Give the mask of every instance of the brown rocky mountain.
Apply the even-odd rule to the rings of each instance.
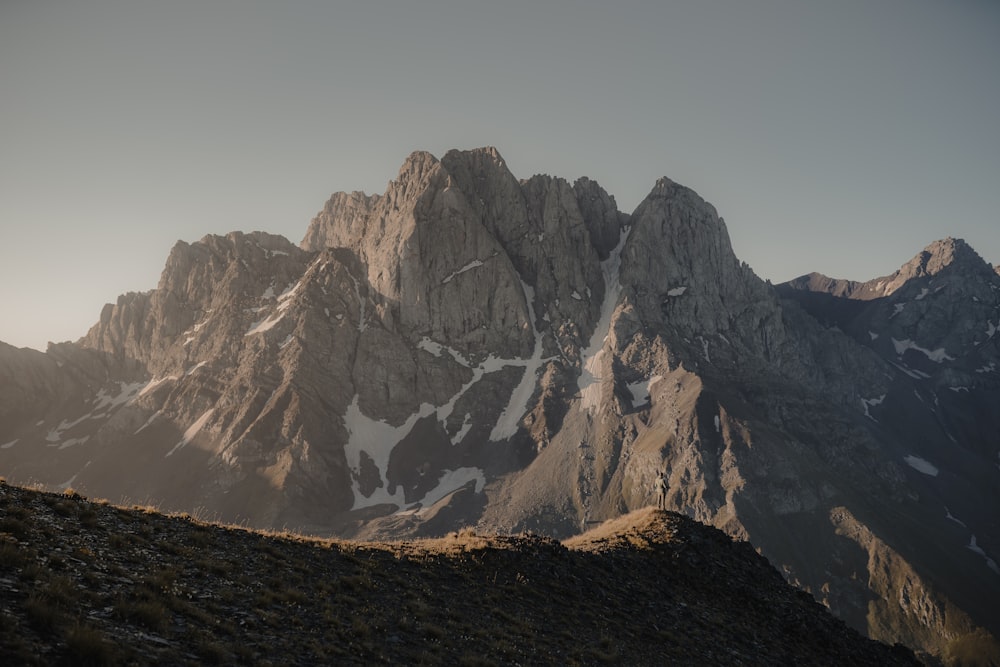
[[[29,481],[251,525],[357,538],[437,536],[466,525],[501,534],[530,530],[562,538],[651,503],[657,473],[669,477],[668,507],[754,543],[786,576],[854,627],[883,640],[942,657],[982,630],[999,635],[996,508],[1000,506],[997,328],[1000,278],[964,244],[947,239],[931,247],[878,286],[813,277],[777,289],[762,281],[733,254],[725,224],[714,209],[691,190],[663,178],[630,216],[594,182],[538,176],[518,182],[495,149],[411,155],[383,195],[335,194],[310,225],[300,246],[264,233],[237,233],[174,246],[156,290],[119,297],[81,341],[51,346],[46,353],[0,348],[0,473],[17,482]]]

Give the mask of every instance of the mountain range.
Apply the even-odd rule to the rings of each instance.
[[[656,477],[668,479],[665,506],[751,543],[794,584],[871,638],[906,645],[935,660],[999,635],[1000,445],[1000,274],[960,239],[937,240],[893,274],[861,284],[813,274],[777,286],[760,279],[734,254],[723,218],[695,192],[664,177],[629,215],[596,182],[539,175],[518,181],[494,148],[444,154],[412,153],[383,194],[336,193],[309,225],[300,244],[259,231],[176,243],[154,291],[121,295],[79,342],[52,344],[45,353],[0,344],[0,472],[11,482],[63,489],[256,527],[359,539],[435,537],[466,526],[498,534],[532,531],[563,539],[654,502]]]

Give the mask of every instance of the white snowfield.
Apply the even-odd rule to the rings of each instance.
[[[929,476],[936,477],[939,473],[938,468],[924,459],[913,455],[909,455],[903,458],[905,462],[917,471]]]
[[[981,556],[985,559],[987,567],[1000,576],[1000,568],[994,560],[988,556],[984,550],[977,544],[976,535],[971,535],[970,544],[966,545],[966,548]]]
[[[898,340],[894,338],[891,339],[897,355],[902,356],[906,350],[912,349],[921,353],[928,357],[928,359],[937,363],[941,363],[946,360],[952,361],[955,359],[948,355],[944,347],[933,350],[929,350],[919,346],[911,340]]]
[[[181,440],[165,455],[165,458],[170,456],[180,449],[186,446],[198,434],[214,413],[214,409],[210,408],[201,415],[184,433]]]
[[[277,297],[278,306],[274,313],[252,324],[250,328],[244,335],[245,337],[265,332],[273,328],[284,316],[286,309],[290,305],[292,296],[297,292],[303,282],[301,280],[287,288]],[[270,286],[267,291],[273,291]]]
[[[441,284],[447,284],[457,276],[475,268],[483,266],[484,262],[478,259],[476,259],[468,263],[462,267],[454,271],[441,280]]]
[[[650,401],[650,391],[653,385],[654,385],[663,378],[659,375],[654,375],[647,379],[633,383],[627,384],[628,390],[632,396],[632,405],[634,409],[644,405]]]
[[[534,349],[531,357],[524,359],[504,359],[491,355],[476,366],[459,351],[426,337],[417,342],[416,348],[439,358],[448,355],[457,363],[473,370],[472,378],[442,406],[425,403],[400,426],[392,426],[382,421],[376,421],[363,414],[358,405],[357,395],[343,417],[350,437],[345,449],[348,465],[355,472],[353,486],[355,509],[389,502],[401,507],[406,503],[401,488],[390,494],[387,487],[387,466],[393,449],[410,431],[418,420],[433,414],[444,427],[458,400],[486,374],[511,366],[524,368],[524,374],[508,400],[489,436],[491,441],[503,440],[515,435],[536,386],[538,372],[547,359],[542,357],[543,345],[542,336],[535,325],[534,290],[522,280],[529,318],[534,336]],[[431,504],[475,478],[479,490],[486,482],[481,470],[474,468],[462,468],[445,473],[435,489],[419,502],[423,506]],[[382,485],[369,496],[362,495],[357,478],[360,473],[362,451],[375,463]],[[452,445],[459,444],[472,427],[471,415],[466,414],[461,427],[451,438]]]
[[[581,352],[581,373],[578,379],[582,408],[592,412],[601,403],[601,385],[603,378],[602,362],[605,354],[604,346],[609,336],[612,317],[622,291],[619,275],[621,263],[621,254],[631,229],[626,227],[621,230],[619,242],[607,259],[601,262],[601,266],[605,289],[599,320],[587,348]]]
[[[886,394],[879,396],[881,397],[868,399],[862,398],[861,401],[863,408],[865,416],[876,422],[875,418],[871,416],[868,408],[879,405],[884,401]]]
[[[393,449],[412,429],[418,420],[433,414],[441,409],[425,403],[401,425],[395,426],[369,418],[359,408],[357,395],[345,412],[344,421],[350,438],[344,449],[347,463],[353,472],[352,487],[354,502],[352,509],[358,509],[381,504],[392,504],[401,509],[406,505],[403,489],[398,486],[391,495],[388,490],[387,472],[389,460]],[[425,508],[472,480],[476,480],[476,492],[480,492],[485,484],[485,476],[482,470],[475,467],[444,471],[436,487],[426,494],[418,503]],[[361,491],[359,481],[362,451],[367,455],[378,470],[380,485],[367,497]]]

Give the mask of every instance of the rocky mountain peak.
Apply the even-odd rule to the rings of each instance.
[[[907,280],[915,277],[934,276],[949,268],[963,272],[984,273],[992,268],[962,239],[947,237],[930,244],[912,259],[901,267],[898,273],[899,277]]]
[[[182,512],[201,507],[225,520],[352,537],[431,536],[469,525],[507,534],[527,529],[563,538],[653,502],[655,480],[668,479],[664,506],[753,541],[793,580],[854,626],[942,654],[951,636],[973,636],[973,621],[945,624],[923,610],[957,619],[940,590],[952,591],[971,617],[995,625],[996,522],[988,510],[997,506],[1000,280],[963,242],[949,238],[931,246],[894,275],[859,285],[809,275],[796,295],[817,298],[800,306],[763,281],[735,255],[724,219],[694,191],[663,177],[631,215],[618,211],[613,198],[593,181],[543,175],[517,180],[494,147],[445,153],[413,152],[382,194],[335,193],[312,221],[299,247],[271,234],[238,232],[174,246],[157,289],[110,303],[85,339],[37,355],[0,346],[0,460],[5,475],[117,498],[147,498]]]

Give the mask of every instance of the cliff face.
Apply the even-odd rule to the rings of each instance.
[[[999,507],[997,353],[999,276],[962,242],[942,240],[882,282],[852,283],[813,276],[773,289],[734,256],[724,221],[695,192],[663,178],[630,216],[593,181],[537,176],[518,182],[495,149],[412,154],[383,195],[334,194],[310,225],[300,246],[264,233],[237,233],[174,246],[156,290],[119,297],[82,341],[40,354],[0,349],[0,466],[9,478],[77,488],[90,494],[148,502],[249,524],[359,537],[436,535],[470,524],[498,532],[533,530],[562,538],[653,502],[653,481],[661,471],[669,478],[666,506],[750,540],[791,579],[860,630],[939,654],[981,625],[1000,632],[986,592],[1000,593],[994,554],[998,528],[988,508]]]

